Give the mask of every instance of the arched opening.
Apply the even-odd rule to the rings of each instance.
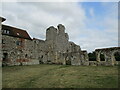
[[[105,61],[105,55],[104,54],[100,54],[100,61]]]
[[[3,61],[7,61],[8,59],[8,53],[3,53]]]
[[[8,53],[3,53],[3,57],[2,66],[7,66],[8,57]]]
[[[25,54],[25,58],[29,57],[27,56],[29,55]]]
[[[70,60],[66,60],[66,65],[71,65],[71,61]]]
[[[96,61],[96,56],[95,52],[91,52],[93,53],[88,53],[89,61]]]
[[[71,65],[71,61],[68,56],[68,54],[65,59],[66,61],[66,65]]]
[[[43,59],[43,55],[42,54],[41,59]]]
[[[114,52],[114,56],[116,61],[120,61],[120,52],[116,52],[115,54]]]
[[[68,53],[68,50],[67,51]]]
[[[43,54],[40,58],[39,56],[39,64],[43,64]]]

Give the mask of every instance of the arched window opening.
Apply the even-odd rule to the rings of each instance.
[[[71,61],[70,60],[66,60],[66,65],[71,65]]]
[[[40,57],[43,58],[43,55]]]
[[[93,53],[88,53],[89,59],[89,61],[96,61],[96,56],[95,52],[91,52]]]
[[[100,54],[100,61],[105,61],[105,55],[104,54]]]
[[[29,56],[26,54],[25,57],[26,58]]]
[[[114,55],[116,61],[120,61],[120,52],[116,52]]]
[[[65,59],[66,61],[66,65],[71,65],[71,61],[68,56],[68,54]]]
[[[3,61],[7,61],[8,57],[8,53],[3,53]]]
[[[39,56],[39,64],[43,64],[43,54],[40,58]]]

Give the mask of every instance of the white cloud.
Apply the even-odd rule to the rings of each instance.
[[[56,0],[58,1],[54,0],[2,0],[2,2],[119,2],[119,0]]]
[[[85,17],[86,18],[84,14],[85,13],[83,9],[79,6],[81,5],[77,5],[77,3],[19,3],[8,5],[6,2],[3,6],[3,13],[3,14],[7,19],[6,23],[11,23],[9,24],[14,25],[18,27],[22,27],[28,29],[31,34],[31,36],[36,36],[32,34],[34,33],[33,32],[37,34],[38,32],[34,32],[37,31],[39,31],[39,34],[40,33],[45,33],[45,29],[51,25],[57,26],[60,23],[64,24],[66,26],[67,30],[67,32],[71,32],[73,30],[72,27],[80,27],[84,26],[83,20],[84,21]],[[13,20],[15,21],[11,21],[11,19]],[[41,30],[40,32],[39,30]],[[80,17],[82,18],[79,18]]]
[[[93,17],[94,15],[94,9],[92,8],[91,7],[89,11],[91,16]]]

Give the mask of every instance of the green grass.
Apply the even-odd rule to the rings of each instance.
[[[7,67],[3,67],[3,83],[3,88],[117,88],[118,86],[118,73],[117,66],[112,67],[100,66],[72,66],[66,65],[68,66],[62,65],[35,65],[31,66],[19,66]]]

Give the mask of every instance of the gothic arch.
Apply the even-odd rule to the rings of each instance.
[[[106,61],[105,58],[105,54],[104,53],[100,53],[100,61]]]
[[[112,60],[116,66],[117,64],[118,66],[118,63],[120,60],[119,61],[120,57],[120,51],[118,50],[114,50],[112,54],[111,53]],[[117,53],[117,57],[116,55]],[[119,57],[118,55],[119,53]]]
[[[120,61],[120,52],[115,52],[114,55],[116,61]]]
[[[101,51],[96,52],[96,60],[100,62],[103,61],[106,61],[106,52],[99,50]],[[103,59],[104,59],[105,60],[103,60]]]
[[[111,54],[112,60],[115,60],[115,56],[113,56],[117,53],[120,53],[120,51],[118,50],[113,50]]]

